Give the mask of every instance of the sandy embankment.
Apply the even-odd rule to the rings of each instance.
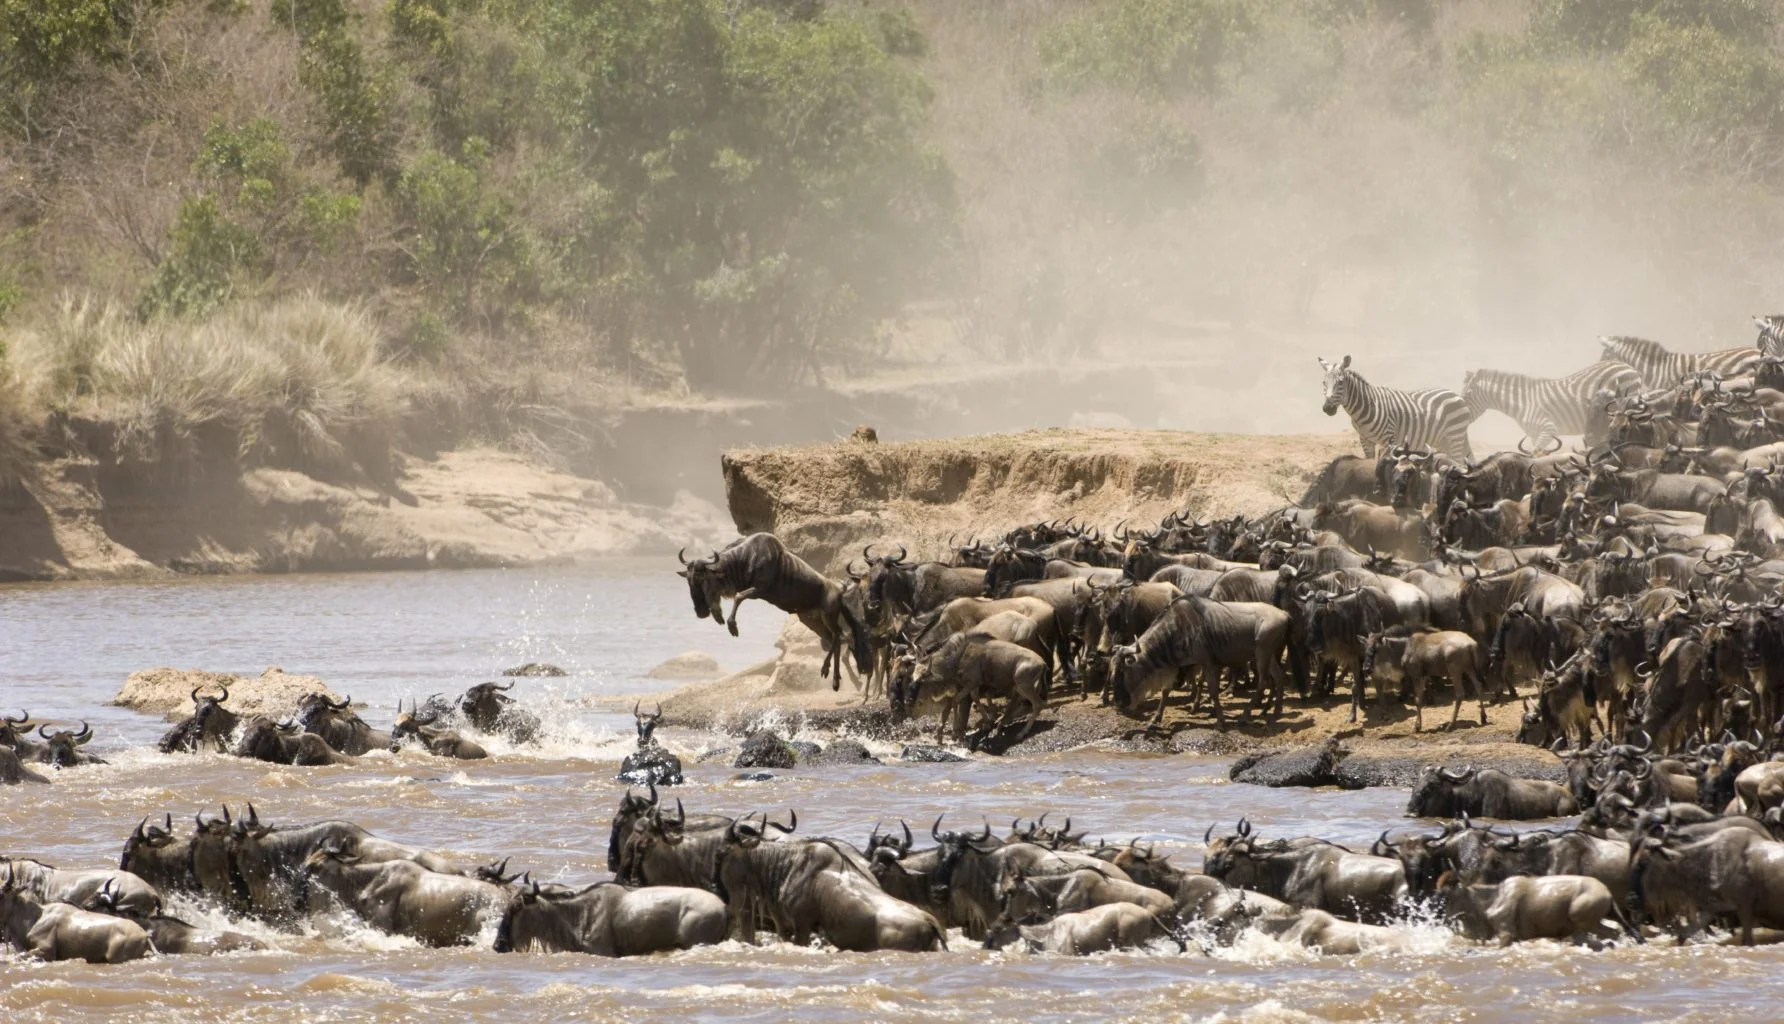
[[[1208,516],[1264,513],[1299,495],[1326,461],[1353,448],[1349,435],[1289,436],[1202,435],[1157,431],[1057,431],[885,444],[845,442],[808,447],[751,449],[726,453],[723,462],[729,508],[740,532],[773,531],[803,557],[835,574],[869,542],[904,543],[916,558],[940,557],[950,534],[993,536],[1023,522],[1069,516],[1107,529],[1123,519],[1149,525],[1176,508]],[[1448,720],[1448,707],[1426,708],[1424,734],[1414,734],[1410,707],[1373,708],[1361,728],[1349,722],[1348,691],[1315,708],[1291,698],[1281,722],[1233,724],[1226,733],[1215,733],[1211,716],[1174,707],[1166,714],[1169,736],[1145,736],[1141,720],[1056,691],[1047,727],[1006,752],[1035,753],[1098,742],[1161,752],[1188,751],[1224,754],[1321,742],[1338,735],[1354,756],[1448,763],[1494,763],[1550,773],[1557,761],[1547,752],[1511,744],[1523,708],[1516,702],[1493,705],[1484,728],[1468,704],[1456,733],[1434,731]],[[933,736],[934,722],[890,724],[881,699],[866,704],[847,677],[839,694],[817,677],[819,654],[815,637],[790,619],[777,658],[716,681],[688,685],[663,697],[666,719],[680,725],[740,731],[760,721],[796,722],[811,730],[844,729],[908,737]],[[746,605],[743,614],[774,614],[758,605]]]
[[[104,471],[89,460],[65,459],[43,464],[24,486],[0,497],[0,579],[114,579],[185,573],[231,573],[501,567],[570,563],[606,556],[673,552],[691,537],[716,539],[730,531],[716,507],[682,492],[667,509],[624,503],[607,484],[562,472],[524,456],[492,449],[466,449],[429,459],[405,458],[400,486],[413,505],[372,490],[330,484],[290,470],[259,469],[153,486]]]

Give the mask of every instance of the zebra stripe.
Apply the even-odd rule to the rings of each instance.
[[[1446,389],[1399,390],[1370,384],[1350,367],[1350,356],[1346,356],[1341,364],[1335,366],[1321,361],[1326,370],[1324,412],[1333,416],[1341,405],[1347,412],[1360,439],[1365,457],[1375,457],[1378,449],[1397,444],[1437,451],[1465,461],[1473,458],[1466,430],[1473,419],[1467,402],[1456,392]]]
[[[1635,369],[1648,388],[1672,388],[1694,373],[1711,371],[1727,377],[1747,372],[1763,356],[1758,348],[1729,349],[1703,353],[1679,353],[1668,350],[1656,342],[1632,337],[1603,337],[1603,359],[1623,362]]]
[[[1784,357],[1784,313],[1764,316],[1756,316],[1752,319],[1760,331],[1755,346],[1767,355]]]
[[[1583,435],[1588,446],[1606,438],[1609,426],[1604,399],[1610,395],[1622,396],[1639,392],[1643,384],[1640,374],[1624,362],[1600,361],[1563,378],[1542,378],[1491,369],[1473,370],[1464,375],[1464,396],[1475,419],[1488,410],[1499,411],[1515,419],[1540,450],[1557,440],[1559,435]]]

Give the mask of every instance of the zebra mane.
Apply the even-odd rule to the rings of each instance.
[[[1664,356],[1674,354],[1658,342],[1633,336],[1608,336],[1602,339],[1607,348],[1633,352],[1654,356]]]

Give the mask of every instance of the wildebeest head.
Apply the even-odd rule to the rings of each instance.
[[[722,584],[717,572],[721,557],[716,551],[709,559],[690,562],[685,558],[685,548],[677,555],[684,568],[676,573],[687,580],[696,618],[702,619],[710,617],[716,622],[724,623],[722,608]]]
[[[299,699],[293,719],[304,731],[321,732],[325,721],[348,714],[351,703],[350,696],[338,702],[332,701],[325,693],[314,692],[305,694]],[[223,699],[228,699],[226,691]]]
[[[1466,766],[1458,771],[1435,765],[1427,765],[1409,799],[1408,812],[1415,817],[1433,817],[1449,815],[1455,800],[1455,789],[1466,784],[1477,774],[1474,766]]]
[[[656,709],[650,713],[641,713],[641,701],[635,701],[634,712],[635,725],[637,733],[637,745],[639,749],[649,748],[653,743],[653,734],[662,717],[660,702],[656,705]]]
[[[873,616],[877,616],[886,599],[886,592],[889,579],[895,575],[907,574],[912,570],[908,563],[908,552],[903,545],[898,545],[898,555],[882,555],[877,558],[871,555],[871,543],[863,548],[863,557],[867,560],[868,569],[862,577],[866,586],[866,611]]]
[[[26,736],[28,737],[31,719],[27,711],[21,710],[21,715],[17,718],[7,715],[0,715],[0,746],[17,749]]]
[[[990,824],[986,821],[981,832],[942,831],[939,827],[943,817],[939,814],[930,831],[941,852],[932,874],[931,901],[940,905],[948,899],[951,880],[961,858],[969,851],[987,855],[1002,845],[1001,841],[992,836]]]
[[[438,719],[438,712],[422,707],[411,700],[411,708],[405,712],[400,697],[397,707],[397,716],[391,731],[391,751],[398,750],[403,742],[408,739],[424,739],[423,730],[434,726]],[[432,697],[429,702],[432,706]]]
[[[80,731],[64,730],[49,732],[47,723],[38,727],[39,734],[47,741],[47,752],[44,759],[49,763],[63,768],[92,763],[95,759],[78,749],[91,741],[92,735],[91,727],[83,720]]]
[[[1321,358],[1319,362],[1324,371],[1322,412],[1332,417],[1348,401],[1352,376],[1349,371],[1351,357],[1347,353],[1339,364],[1332,364]]]
[[[880,833],[877,822],[867,842],[864,853],[870,863],[877,865],[889,861],[898,861],[909,855],[914,840],[907,823],[900,820],[902,836],[891,833]]]
[[[485,732],[494,732],[501,717],[514,700],[505,694],[514,687],[514,683],[502,684],[490,682],[475,685],[467,690],[459,699],[458,708],[466,720],[474,727]]]
[[[119,864],[119,870],[134,871],[133,864],[145,857],[154,856],[150,851],[161,849],[172,843],[173,834],[170,814],[166,814],[162,826],[152,825],[147,817],[143,818],[125,842]],[[137,872],[154,884],[151,873]]]

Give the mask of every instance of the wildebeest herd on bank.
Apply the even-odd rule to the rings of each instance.
[[[1780,321],[1764,320],[1760,348],[1684,357],[1629,338],[1608,340],[1605,360],[1571,377],[1539,382],[1480,370],[1454,393],[1393,393],[1365,384],[1345,361],[1327,367],[1326,408],[1348,408],[1368,455],[1335,459],[1291,506],[1263,516],[1205,520],[1180,511],[1151,526],[1045,521],[950,546],[942,561],[917,561],[902,544],[870,544],[842,579],[830,579],[764,533],[682,566],[697,615],[736,626],[737,604],[756,598],[800,617],[825,643],[824,671],[838,686],[846,664],[896,717],[930,715],[964,741],[1029,731],[1058,700],[1102,700],[1161,726],[1176,689],[1187,712],[1226,724],[1224,699],[1243,698],[1246,715],[1281,716],[1290,697],[1319,704],[1348,688],[1351,716],[1366,723],[1366,687],[1380,704],[1411,701],[1417,731],[1428,694],[1447,686],[1454,728],[1466,699],[1521,702],[1520,740],[1553,749],[1565,762],[1565,783],[1515,778],[1492,768],[1426,768],[1406,812],[1445,823],[1381,835],[1365,852],[1313,837],[1260,837],[1244,819],[1220,836],[1209,826],[1202,870],[1186,869],[1142,842],[1095,842],[1068,820],[956,829],[875,828],[863,841],[801,835],[797,816],[691,814],[650,790],[622,796],[607,835],[610,880],[574,888],[538,881],[502,861],[479,867],[371,835],[348,821],[274,826],[254,811],[144,820],[128,835],[117,870],[60,870],[28,859],[0,859],[0,938],[44,958],[116,962],[152,953],[241,951],[279,940],[196,927],[165,914],[173,896],[289,932],[317,915],[344,913],[422,943],[627,956],[771,935],[854,951],[940,951],[963,942],[1071,954],[1126,948],[1206,953],[1251,931],[1332,954],[1411,947],[1409,920],[1444,923],[1466,938],[1500,943],[1543,938],[1599,943],[1656,932],[1684,941],[1712,927],[1784,929],[1784,613],[1778,457],[1784,448],[1784,360],[1770,353]],[[162,751],[217,751],[286,764],[329,764],[408,742],[444,757],[478,758],[477,733],[528,743],[541,721],[488,683],[451,702],[433,698],[402,712],[389,733],[371,728],[342,701],[313,696],[286,722],[229,711],[228,696],[193,693],[194,712],[163,739]],[[90,728],[30,731],[30,716],[0,718],[0,779],[41,779],[30,765],[81,770]],[[1487,407],[1510,412],[1534,442],[1473,462],[1453,397],[1469,420]],[[1578,816],[1577,826],[1518,832],[1477,822]],[[635,708],[640,753],[672,760],[651,735],[661,715]],[[1583,450],[1561,453],[1560,434],[1583,434]]]

